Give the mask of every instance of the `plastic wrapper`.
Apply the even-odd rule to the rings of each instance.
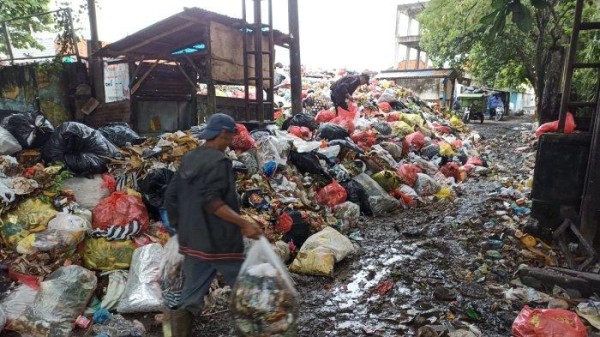
[[[535,133],[535,137],[540,137],[543,133],[552,132],[557,132],[558,128],[559,120],[551,122],[545,123],[539,126]],[[575,120],[573,115],[569,112],[566,117],[564,129],[564,133],[571,133],[575,130],[576,126]]]
[[[142,137],[129,127],[128,123],[120,122],[114,122],[100,128],[98,130],[105,138],[118,147],[124,147],[128,143],[135,145],[141,144],[145,141],[145,137]]]
[[[101,308],[108,310],[114,310],[116,307],[125,289],[127,281],[127,271],[121,270],[113,270],[108,273],[109,278],[109,282],[104,296],[101,303]]]
[[[16,195],[14,191],[3,183],[4,182],[0,181],[0,203],[7,205],[11,204],[15,201],[16,197]]]
[[[13,328],[22,334],[33,336],[50,337],[70,336],[73,322],[85,309],[88,302],[96,288],[97,280],[94,273],[82,267],[75,265],[61,267],[51,274],[40,285],[40,289],[32,305],[27,307],[25,311],[13,324]]]
[[[238,155],[238,160],[244,164],[246,166],[248,174],[253,175],[257,173],[258,173],[259,169],[258,162],[256,155],[256,149],[252,149],[248,151]]]
[[[372,176],[372,179],[376,181],[382,188],[388,192],[393,190],[399,187],[402,183],[402,179],[393,171],[388,170],[384,170],[377,173]]]
[[[27,307],[32,305],[39,290],[26,284],[22,284],[13,290],[1,301],[0,306],[5,315],[8,330],[12,330],[11,324],[22,315]]]
[[[347,201],[334,207],[334,215],[342,221],[342,232],[346,231],[349,229],[357,227],[359,223],[360,211],[360,206],[350,201]]]
[[[235,151],[244,152],[255,146],[255,141],[245,126],[242,124],[237,123],[236,126],[237,132],[233,138],[231,146]]]
[[[87,231],[91,229],[91,225],[89,221],[85,218],[81,216],[72,214],[62,213],[58,213],[53,219],[49,221],[47,228],[49,230],[57,230],[72,231],[76,232],[81,231]]]
[[[72,190],[78,204],[87,209],[92,209],[104,198],[110,195],[112,191],[106,183],[102,176],[98,174],[93,176],[92,178],[76,177],[65,180],[62,187],[66,190],[67,189]]]
[[[430,196],[435,194],[441,189],[441,185],[431,177],[426,174],[422,173],[417,173],[417,181],[414,187],[415,191],[422,197],[426,196]]]
[[[49,229],[43,230],[45,231],[30,234],[18,242],[16,249],[17,252],[21,254],[32,254],[38,252],[46,252],[52,254],[52,255],[70,252],[74,252],[78,245],[85,237],[85,230],[75,231]]]
[[[373,213],[370,207],[369,201],[369,197],[366,192],[363,186],[357,182],[353,180],[348,181],[340,183],[346,190],[348,195],[347,200],[358,205],[359,205],[360,211],[367,216],[372,216]]]
[[[37,198],[32,198],[26,200],[18,205],[15,209],[3,216],[0,220],[0,224],[2,227],[11,226],[11,231],[20,227],[29,231],[30,232],[35,232],[43,230],[47,227],[48,222],[58,213],[51,204],[43,202],[43,201]],[[16,233],[5,233],[10,236]],[[3,236],[5,243],[7,239]]]
[[[262,237],[252,245],[242,266],[233,290],[231,309],[234,319],[234,323],[238,336],[250,337],[271,336],[296,336],[298,313],[299,309],[298,296],[288,272],[278,256],[274,252],[266,238]]]
[[[83,254],[83,258],[84,266],[89,269],[106,271],[118,269],[128,269],[131,263],[133,253],[136,247],[132,240],[113,241],[109,241],[104,238],[86,238]]]
[[[180,301],[184,278],[182,267],[184,257],[185,256],[179,253],[179,246],[177,234],[169,239],[164,248],[164,253],[161,260],[160,267],[160,284],[165,306],[171,309],[174,309]]]
[[[339,125],[333,123],[327,122],[329,123],[322,123],[319,128],[319,132],[318,134],[320,139],[324,139],[329,141],[337,139],[344,139],[350,136],[350,133],[343,127]]]
[[[375,181],[365,173],[361,173],[353,178],[353,180],[360,184],[365,190],[369,198],[369,205],[374,215],[384,215],[393,210],[401,207],[402,206],[400,202],[391,196]]]
[[[117,307],[117,311],[121,313],[129,313],[152,312],[160,311],[163,306],[162,291],[159,283],[160,275],[160,268],[162,257],[164,253],[163,247],[157,243],[153,243],[141,247],[135,250],[132,260],[126,287]]]
[[[0,128],[0,155],[12,155],[22,150],[22,146],[19,143],[9,131],[1,127]]]
[[[42,156],[45,161],[49,163],[53,163],[59,161],[64,162],[71,172],[84,175],[98,173],[104,173],[107,169],[106,164],[113,158],[118,156],[118,149],[99,132],[83,124],[75,122],[65,122],[53,133],[42,149]]]
[[[107,230],[113,226],[124,226],[136,222],[141,226],[141,230],[145,231],[149,224],[149,217],[145,206],[140,198],[121,192],[115,192],[108,197],[101,200],[99,204],[94,208],[92,226],[95,229]]]
[[[405,136],[414,132],[414,128],[405,122],[403,121],[392,122],[392,134],[397,137],[404,138]]]
[[[317,197],[317,202],[330,207],[334,207],[334,206],[344,202],[347,198],[347,191],[336,181],[334,179],[332,183],[324,187],[318,192]]]
[[[568,337],[585,337],[589,335],[583,323],[576,313],[571,311],[560,309],[535,309],[525,306],[519,313],[512,325],[512,336],[517,337],[551,337],[555,336]]]
[[[303,274],[322,276],[332,276],[335,263],[342,260],[354,250],[353,245],[349,239],[331,227],[325,227],[324,229],[308,238],[301,248],[296,257],[290,266],[290,271]]]
[[[22,148],[34,148],[42,146],[47,141],[54,131],[54,127],[52,125],[45,117],[42,113],[34,112],[28,112],[24,113],[17,113],[9,115],[2,120],[1,126],[12,134],[12,135],[18,142]]]

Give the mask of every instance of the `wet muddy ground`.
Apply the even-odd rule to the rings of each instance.
[[[488,145],[490,163],[500,166],[486,177],[471,177],[459,190],[459,197],[454,203],[434,204],[407,210],[385,217],[364,219],[363,240],[356,242],[357,253],[338,264],[333,279],[292,274],[302,299],[298,336],[436,336],[426,332],[430,328],[442,335],[470,331],[476,336],[509,336],[511,324],[523,304],[504,300],[503,287],[511,281],[520,262],[517,256],[519,242],[512,242],[506,234],[513,229],[506,228],[495,212],[500,201],[497,194],[503,179],[521,178],[531,171],[525,166],[526,156],[516,153],[515,149],[522,146],[521,133],[531,120],[531,116],[523,116],[500,122],[487,121],[483,124],[471,124],[471,128],[481,133],[483,144]],[[230,336],[230,323],[227,313],[199,318],[195,325],[195,336]],[[492,249],[498,254],[488,254]]]

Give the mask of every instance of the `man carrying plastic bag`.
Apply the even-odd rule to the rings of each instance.
[[[197,137],[207,140],[205,144],[184,156],[179,170],[170,183],[165,193],[165,207],[169,215],[170,222],[177,231],[181,253],[185,255],[183,264],[184,282],[180,302],[176,309],[167,313],[173,336],[182,337],[191,336],[193,317],[203,309],[203,299],[210,287],[212,281],[219,271],[228,284],[233,285],[244,260],[244,249],[243,236],[253,239],[258,239],[262,232],[258,225],[243,218],[238,214],[240,210],[231,160],[226,157],[225,151],[231,144],[237,129],[234,120],[228,115],[217,113],[209,117],[206,127]]]

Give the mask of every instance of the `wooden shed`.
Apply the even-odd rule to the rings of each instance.
[[[254,86],[257,78],[266,92],[266,104],[270,98],[272,107],[272,87],[274,52],[274,45],[289,47],[289,36],[272,29],[270,25],[261,25],[261,32],[256,34],[254,25],[243,20],[226,16],[198,8],[187,8],[180,12],[102,48],[94,55],[103,57],[106,64],[129,65],[129,84],[114,83],[125,87],[116,91],[117,96],[123,91],[129,90],[132,114],[131,123],[138,132],[147,133],[186,129],[202,120],[204,115],[218,110],[232,114],[236,120],[244,122],[262,122],[272,120],[273,113],[272,108],[263,111],[249,98],[233,100],[229,98],[216,97],[214,85],[219,84]],[[200,84],[208,85],[208,96],[198,96]],[[258,35],[261,39],[261,46],[257,47],[253,40]],[[254,64],[262,65],[262,74],[255,69]],[[105,88],[110,88],[107,84],[107,75],[105,72]],[[261,63],[255,60],[260,53]]]

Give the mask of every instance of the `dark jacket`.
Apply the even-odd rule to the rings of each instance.
[[[332,101],[337,102],[344,101],[347,94],[352,95],[356,89],[360,86],[360,75],[351,75],[340,78],[330,86],[331,92]]]
[[[244,259],[244,246],[240,228],[236,225],[223,220],[213,214],[224,203],[238,213],[240,209],[232,167],[232,163],[222,151],[202,146],[185,155],[178,171],[165,192],[165,204],[171,223],[177,229],[181,253],[209,261],[238,260]]]

